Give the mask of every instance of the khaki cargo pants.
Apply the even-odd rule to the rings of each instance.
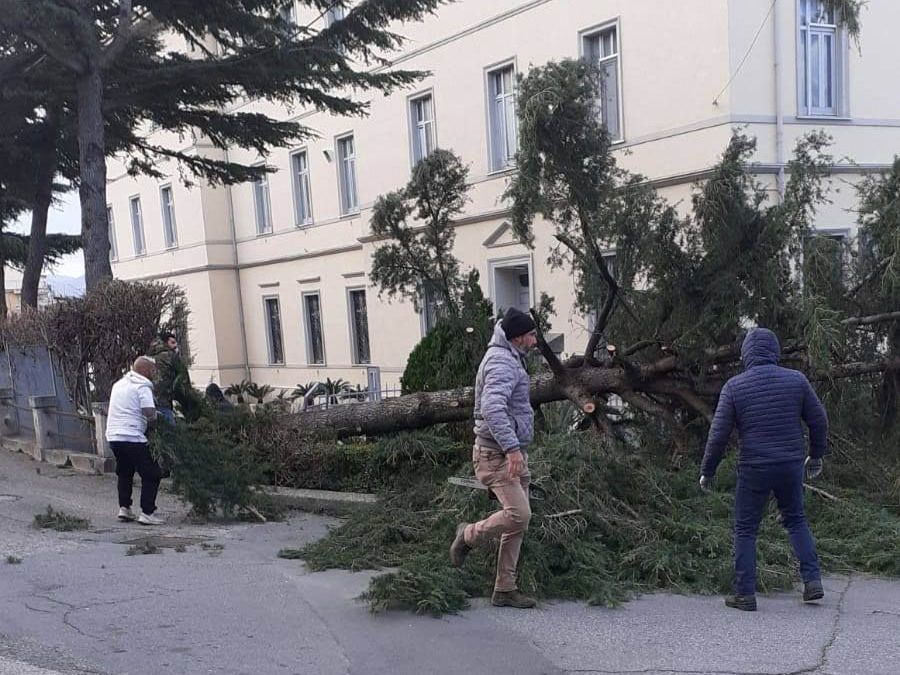
[[[525,469],[522,476],[516,479],[509,478],[506,454],[501,451],[476,444],[473,449],[473,461],[476,478],[496,495],[503,508],[481,521],[467,525],[463,538],[468,546],[476,546],[493,539],[500,539],[495,585],[494,590],[500,592],[517,590],[516,573],[518,560],[522,543],[531,515],[528,493],[530,477],[527,466],[527,455],[523,455],[525,460]]]

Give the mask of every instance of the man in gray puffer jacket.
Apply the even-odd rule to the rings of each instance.
[[[496,577],[492,605],[525,608],[535,607],[537,601],[517,591],[516,572],[520,549],[531,515],[528,494],[530,476],[527,466],[527,446],[533,440],[534,414],[530,402],[530,382],[523,358],[537,343],[535,324],[531,317],[512,307],[497,325],[476,377],[474,410],[476,439],[473,451],[473,461],[476,477],[495,494],[503,508],[480,522],[459,525],[450,550],[451,563],[455,568],[461,566],[470,548],[490,539],[500,539]]]

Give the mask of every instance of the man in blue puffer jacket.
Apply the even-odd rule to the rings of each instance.
[[[473,463],[476,477],[495,494],[503,508],[480,522],[459,525],[450,550],[451,565],[460,567],[471,547],[499,538],[500,542],[492,605],[505,607],[533,608],[537,601],[517,591],[516,570],[521,546],[531,515],[528,493],[530,478],[527,465],[527,447],[533,439],[534,415],[530,402],[530,381],[523,359],[536,345],[536,327],[533,318],[512,307],[497,325],[476,377],[474,406],[476,439],[473,450]]]
[[[774,494],[794,552],[799,560],[804,587],[803,599],[807,602],[821,599],[824,595],[815,545],[805,517],[803,498],[804,465],[811,479],[821,473],[823,457],[827,448],[828,419],[825,410],[808,380],[802,373],[778,366],[781,352],[777,336],[767,328],[752,329],[743,342],[740,356],[746,371],[728,380],[722,389],[709,435],[701,468],[700,487],[708,491],[735,426],[738,430],[740,445],[735,506],[735,595],[725,599],[728,606],[747,611],[756,611],[756,540],[759,525],[770,494]],[[810,449],[808,459],[802,421],[809,427]]]

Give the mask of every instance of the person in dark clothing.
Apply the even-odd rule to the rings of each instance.
[[[751,331],[742,342],[741,356],[745,371],[727,381],[722,390],[710,430],[701,468],[700,487],[709,490],[734,428],[738,431],[740,445],[735,506],[734,558],[735,570],[735,594],[725,599],[729,607],[750,611],[756,611],[756,542],[759,525],[770,494],[774,494],[794,552],[799,560],[804,589],[803,598],[807,602],[821,599],[824,595],[815,544],[805,516],[803,500],[804,468],[810,479],[820,475],[827,446],[828,421],[826,411],[806,377],[802,373],[778,366],[781,352],[777,336],[768,329],[758,328]],[[802,423],[809,428],[810,448],[808,458]]]
[[[206,387],[205,394],[206,398],[210,405],[214,407],[219,412],[231,412],[234,408],[232,403],[228,401],[221,389],[216,383],[211,383]]]
[[[162,333],[152,343],[148,352],[149,356],[155,359],[157,367],[157,373],[154,383],[154,396],[159,413],[170,424],[175,425],[174,401],[178,401],[183,407],[189,403],[191,385],[190,378],[185,364],[180,354],[177,338],[173,333]]]

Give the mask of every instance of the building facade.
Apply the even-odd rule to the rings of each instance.
[[[362,384],[376,367],[382,388],[396,387],[409,354],[433,320],[428,310],[418,314],[409,303],[381,299],[367,278],[376,245],[367,225],[376,197],[404,185],[415,162],[437,146],[455,151],[470,167],[471,192],[465,215],[457,221],[455,253],[465,267],[477,268],[485,291],[497,308],[533,305],[542,291],[556,297],[557,314],[552,323],[566,354],[584,349],[588,320],[572,308],[572,276],[546,265],[552,230],[537,223],[534,251],[516,242],[506,225],[507,207],[500,197],[513,170],[516,147],[515,80],[531,66],[566,57],[595,58],[605,75],[599,110],[615,142],[619,164],[648,177],[669,201],[687,207],[692,189],[717,161],[736,127],[759,139],[755,169],[776,200],[785,164],[797,139],[812,129],[825,129],[834,137],[834,203],[818,212],[816,227],[841,237],[853,235],[854,183],[863,172],[887,168],[900,148],[900,89],[890,86],[898,72],[894,28],[900,24],[900,2],[872,0],[863,9],[861,47],[857,48],[838,19],[817,0],[465,0],[447,5],[425,22],[401,27],[408,40],[393,64],[431,73],[412,88],[386,96],[371,93],[371,114],[365,119],[332,117],[315,111],[288,110],[264,101],[248,101],[242,108],[300,121],[320,135],[302,146],[275,150],[265,159],[237,147],[223,154],[200,139],[171,137],[156,140],[196,152],[250,164],[264,162],[278,170],[258,182],[229,187],[183,186],[176,166],[161,166],[168,180],[127,176],[122,165],[110,163],[108,188],[114,273],[118,278],[164,280],[185,288],[192,312],[189,336],[195,382],[228,384],[245,378],[283,388],[331,377]],[[296,17],[299,8],[288,2],[285,11]]]
[[[7,311],[11,315],[21,314],[22,308],[22,272],[7,267],[5,270],[5,294]],[[52,304],[56,297],[48,282],[47,277],[42,275],[39,282],[37,303],[38,308],[45,308]]]

